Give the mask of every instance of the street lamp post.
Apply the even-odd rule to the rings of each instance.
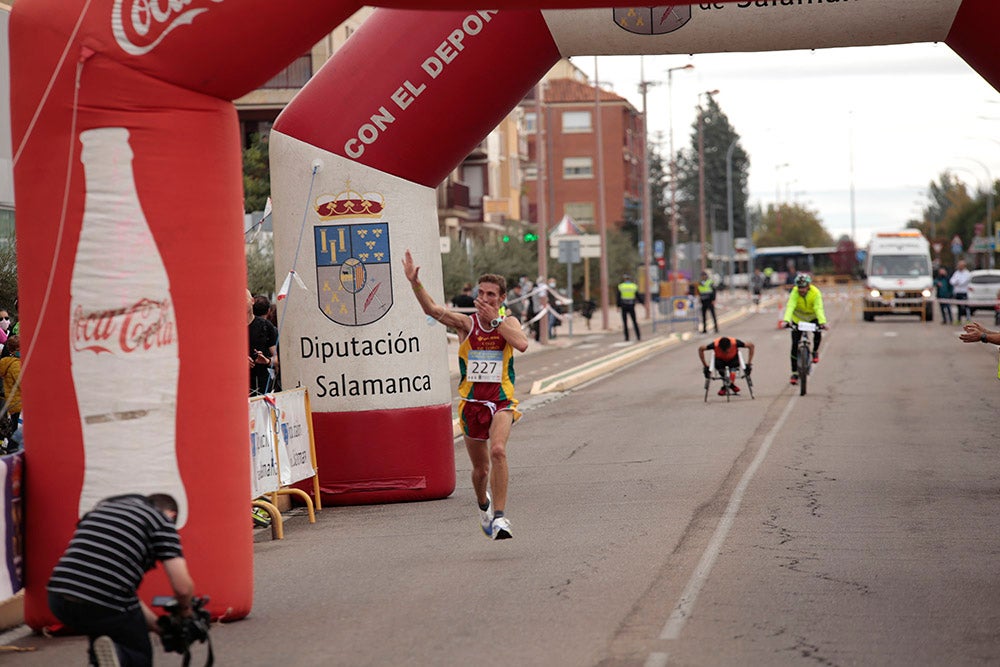
[[[601,88],[598,76],[598,57],[594,55],[594,66],[596,146],[598,165],[597,181],[598,195],[598,224],[601,253],[599,268],[600,302],[602,325],[603,331],[609,328],[609,290],[607,236],[607,221],[604,188],[604,172],[602,118],[603,114],[600,101],[601,93]],[[585,299],[590,299],[589,284]],[[589,268],[589,259],[585,259],[585,267]]]
[[[649,165],[648,117],[647,112],[646,95],[648,87],[659,84],[659,82],[645,80],[643,55],[640,55],[640,80],[639,87],[642,97],[642,131],[643,165],[643,260],[646,291],[646,298],[644,302],[645,318],[649,318],[651,314],[652,289],[650,272],[652,248],[652,238],[651,193]]]
[[[678,233],[678,226],[676,200],[676,165],[672,116],[672,73],[676,71],[693,69],[694,65],[690,63],[686,65],[667,69],[668,83],[669,146],[670,154],[669,162],[670,176],[670,218],[671,240],[671,269],[673,273],[671,284],[672,297],[678,296],[676,278],[679,272]]]
[[[699,93],[698,120],[698,143],[699,165],[699,215],[700,269],[703,273],[707,271],[706,232],[704,166],[704,110],[701,103],[701,96],[711,96],[718,93],[718,89]]]
[[[775,231],[779,236],[781,233],[781,212],[780,189],[780,179],[779,172],[782,168],[789,167],[790,163],[783,163],[775,166],[776,175],[775,177],[776,181],[775,210]]]

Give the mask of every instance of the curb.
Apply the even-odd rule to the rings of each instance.
[[[659,350],[691,338],[693,334],[688,332],[683,334],[674,333],[664,337],[646,343],[642,343],[610,354],[569,370],[539,380],[534,383],[529,393],[533,395],[570,389],[612,370],[619,368]]]

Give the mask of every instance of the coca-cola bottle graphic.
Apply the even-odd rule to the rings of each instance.
[[[70,335],[72,373],[82,428],[85,457],[84,476],[79,508],[81,516],[103,497],[127,493],[164,493],[172,495],[179,505],[178,526],[185,525],[188,509],[176,455],[176,414],[179,364],[177,330],[167,273],[139,201],[133,172],[128,130],[119,126],[87,130],[80,134],[86,188],[85,209],[71,280]]]

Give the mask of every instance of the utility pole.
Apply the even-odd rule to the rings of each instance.
[[[659,84],[659,82],[645,80],[643,55],[640,55],[640,79],[639,87],[642,97],[642,137],[643,159],[643,191],[642,195],[643,213],[643,262],[646,291],[646,297],[644,304],[645,318],[649,319],[651,315],[652,287],[651,275],[652,237],[651,194],[649,164],[648,117],[647,112],[646,95],[648,87]]]
[[[700,260],[701,271],[707,272],[706,229],[704,167],[704,109],[701,103],[701,96],[711,96],[718,93],[718,89],[699,93],[698,122],[699,186],[699,226]]]
[[[669,139],[670,199],[671,259],[670,269],[673,277],[671,283],[672,296],[678,296],[677,282],[676,278],[679,273],[678,232],[678,225],[676,201],[676,164],[672,115],[672,73],[676,71],[693,69],[694,65],[690,63],[684,66],[667,69],[668,81],[668,107],[669,129]]]

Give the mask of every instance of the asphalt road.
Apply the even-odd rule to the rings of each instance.
[[[788,385],[789,332],[777,330],[775,307],[722,328],[757,345],[753,376],[756,399],[705,397],[694,337],[570,390],[529,398],[510,442],[511,486],[508,510],[515,539],[493,543],[480,533],[463,445],[456,440],[458,489],[441,501],[323,509],[315,525],[290,521],[283,540],[255,544],[255,606],[249,619],[212,628],[217,662],[222,665],[637,665],[975,665],[1000,663],[1000,469],[996,431],[996,347],[957,342],[956,328],[904,318],[863,323],[847,301],[830,294],[826,305],[832,321],[805,398]],[[10,642],[37,651],[3,656],[4,665],[81,664],[82,639],[26,636]],[[551,353],[526,354],[518,374]],[[179,664],[179,657],[159,655],[157,665]]]

